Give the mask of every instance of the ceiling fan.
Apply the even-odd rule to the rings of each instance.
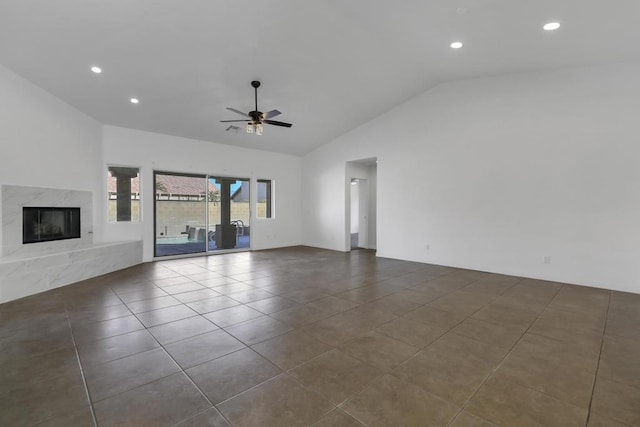
[[[246,119],[238,120],[220,120],[224,123],[237,122],[247,122],[247,128],[246,126],[247,133],[254,133],[261,136],[263,132],[263,124],[266,124],[290,128],[293,124],[272,120],[271,118],[281,114],[281,112],[277,110],[272,110],[264,113],[258,110],[257,101],[257,90],[261,85],[260,81],[252,81],[251,84],[255,91],[255,110],[245,113],[236,109],[228,107],[226,109],[246,117]]]

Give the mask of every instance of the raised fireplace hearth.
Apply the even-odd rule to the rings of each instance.
[[[35,243],[69,239],[76,239],[81,237],[80,218],[80,207],[23,207],[23,244]]]
[[[18,186],[2,184],[0,188],[0,205],[2,230],[1,237],[2,241],[0,259],[0,304],[9,301],[125,268],[142,262],[142,241],[93,242],[93,197],[90,191]]]

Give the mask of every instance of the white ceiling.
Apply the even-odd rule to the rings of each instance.
[[[302,155],[439,83],[459,79],[507,73],[640,59],[640,0],[335,0],[313,1],[289,0],[0,0],[0,63],[103,123],[239,146]],[[252,111],[254,94],[249,81],[260,79],[259,106],[262,111],[278,109],[284,114],[274,119],[294,123],[291,129],[266,126],[263,137],[225,131],[228,125],[218,120],[239,118],[224,107]],[[557,32],[544,32],[541,25],[552,20],[563,23]],[[451,50],[448,45],[456,39],[465,43],[461,50]],[[100,76],[89,72],[89,66],[96,64],[104,70]],[[142,101],[134,107],[127,100],[134,95]]]

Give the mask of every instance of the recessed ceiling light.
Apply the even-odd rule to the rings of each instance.
[[[92,72],[98,74],[102,73],[102,69],[100,67],[96,66],[92,66],[91,69]]]
[[[560,23],[556,22],[552,22],[545,24],[543,27],[543,29],[547,31],[551,31],[556,30],[560,28]]]
[[[131,98],[130,101],[133,104],[137,104],[139,103],[139,99],[135,98]]]
[[[452,42],[450,45],[451,48],[454,49],[459,49],[463,47],[463,43],[461,42]]]

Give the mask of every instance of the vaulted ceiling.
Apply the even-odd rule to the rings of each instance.
[[[404,0],[396,1],[334,0],[309,1],[291,0],[248,1],[236,0],[3,0],[0,4],[0,63],[103,123],[239,146],[302,155],[441,82],[513,72],[542,70],[640,59],[640,0]],[[295,124],[291,129],[267,126],[262,137],[228,130],[220,120],[240,118],[225,107],[248,111],[253,110],[253,91],[249,82],[260,79],[259,106],[262,111],[277,109],[284,113],[276,119]],[[562,25],[557,31],[543,31],[543,24],[555,21]],[[450,49],[453,40],[463,42],[462,49]],[[104,70],[99,76],[89,70],[95,64]],[[131,96],[140,99],[139,105],[129,103]]]

